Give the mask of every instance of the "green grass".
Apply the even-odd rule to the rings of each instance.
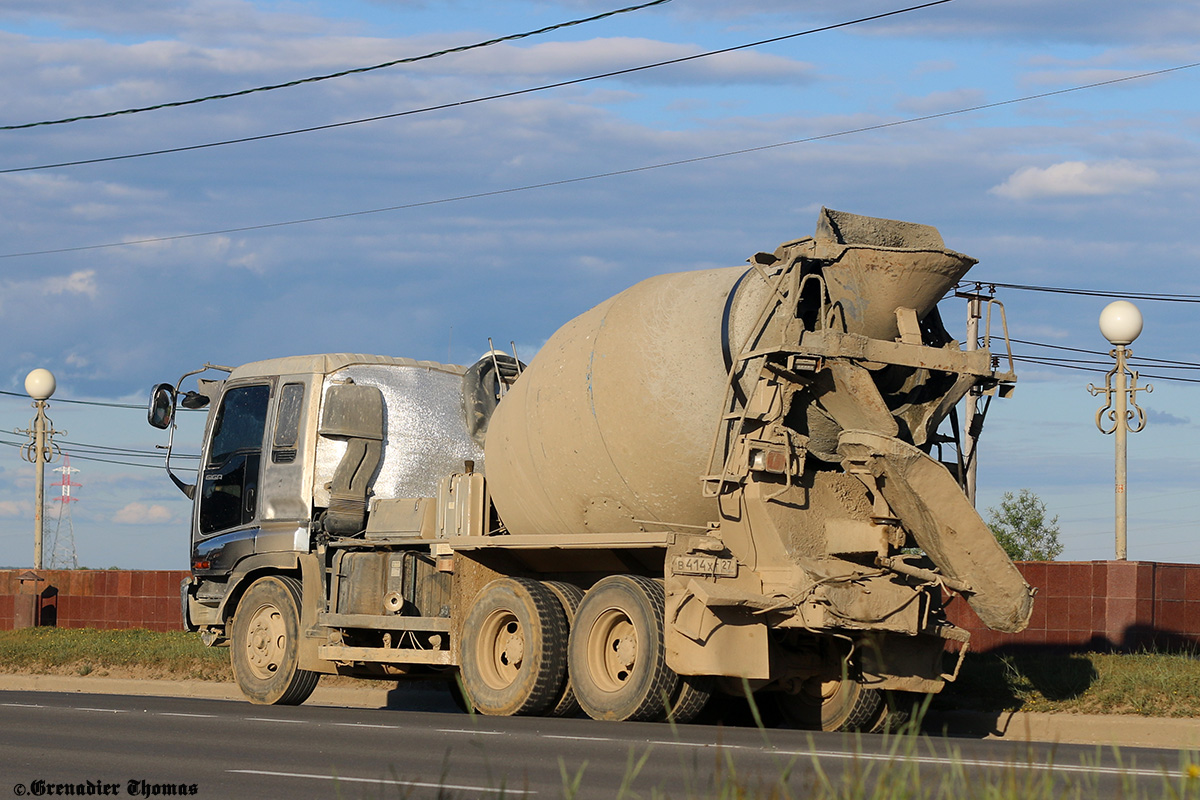
[[[229,657],[227,648],[206,648],[197,635],[181,631],[153,632],[143,629],[123,630],[69,629],[41,627],[10,631],[0,631],[0,672],[13,673],[83,675],[204,680],[229,680]]]
[[[1015,654],[969,654],[956,683],[950,684],[933,701],[935,709],[966,709],[996,711],[1014,710],[1036,712],[1102,714],[1129,714],[1162,717],[1200,717],[1200,658],[1194,653],[1145,652],[1136,654],[1035,652]]]

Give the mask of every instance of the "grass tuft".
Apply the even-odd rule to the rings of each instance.
[[[1126,714],[1160,717],[1200,717],[1200,656],[1186,652],[1145,652],[1133,654],[1032,651],[1020,653],[968,654],[958,680],[933,699],[933,709],[1099,714]]]

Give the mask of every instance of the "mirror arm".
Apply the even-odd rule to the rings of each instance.
[[[167,473],[172,482],[190,499],[194,499],[196,484],[189,484],[180,479],[171,469],[170,461],[173,445],[174,434],[177,427],[176,423],[172,423],[169,431],[168,442],[165,448],[161,445],[156,446],[166,450],[165,463]]]

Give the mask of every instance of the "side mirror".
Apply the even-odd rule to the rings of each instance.
[[[150,397],[148,409],[148,421],[151,426],[164,430],[170,426],[174,418],[176,394],[172,384],[162,383],[153,388]]]

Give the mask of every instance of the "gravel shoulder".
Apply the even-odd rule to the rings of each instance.
[[[1200,750],[1200,719],[1159,718],[1123,715],[1096,715],[1013,712],[930,712],[923,728],[929,733],[958,737],[1122,747],[1142,747],[1194,751]],[[179,680],[88,675],[0,674],[0,691],[35,691],[112,694],[239,700],[243,699],[234,683],[221,681]],[[307,703],[329,706],[457,713],[452,700],[441,683],[397,684],[393,682],[371,682],[324,679]]]

